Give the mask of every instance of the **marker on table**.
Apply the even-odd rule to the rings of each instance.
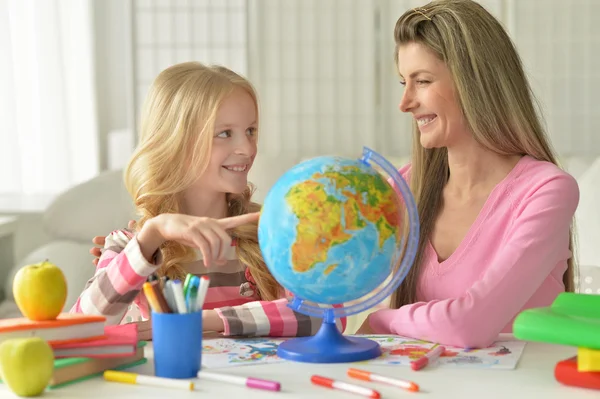
[[[411,368],[416,371],[426,367],[429,363],[434,361],[438,358],[443,354],[445,350],[445,346],[438,346],[433,349],[429,350],[425,355],[418,359],[410,362]]]
[[[242,377],[238,376],[215,373],[203,371],[199,371],[197,375],[199,379],[204,379],[240,385],[245,386],[251,388],[274,391],[280,391],[281,387],[281,383],[274,381],[266,380],[250,377]]]
[[[314,384],[326,387],[333,389],[336,389],[365,396],[369,398],[376,399],[380,399],[381,395],[378,391],[368,388],[339,381],[337,381],[322,376],[316,375],[311,376],[311,382]]]
[[[154,386],[169,388],[176,388],[188,390],[194,390],[194,383],[191,381],[172,379],[152,376],[141,375],[133,373],[120,371],[108,370],[103,373],[105,381],[117,382],[131,384]]]
[[[405,389],[409,391],[415,392],[419,391],[419,386],[414,382],[397,379],[392,378],[376,374],[365,370],[361,370],[353,368],[349,368],[347,372],[348,376],[357,379],[367,381],[375,382],[379,382],[394,386]]]

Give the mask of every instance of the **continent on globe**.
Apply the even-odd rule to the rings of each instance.
[[[383,252],[385,242],[392,236],[398,240],[400,218],[398,212],[398,196],[391,186],[376,172],[366,174],[365,170],[353,165],[345,165],[341,167],[327,166],[323,172],[315,172],[309,179],[298,183],[290,188],[285,197],[293,213],[298,219],[296,239],[291,248],[292,264],[295,271],[304,272],[311,270],[314,266],[327,260],[329,251],[336,246],[346,243],[356,232],[365,228],[368,221],[374,225],[378,233],[378,249]],[[338,265],[338,263],[327,265],[324,274],[330,274]]]

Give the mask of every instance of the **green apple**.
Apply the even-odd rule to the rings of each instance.
[[[15,338],[4,341],[0,344],[0,376],[2,380],[16,395],[24,397],[38,396],[42,394],[53,376],[54,362],[54,357],[52,348],[47,342],[39,337],[30,337],[26,338]]]
[[[46,320],[55,320],[62,311],[67,297],[67,283],[64,275],[61,269],[47,260],[36,264],[24,266],[16,273],[13,282],[13,293],[15,301],[23,316],[31,320],[39,321]]]

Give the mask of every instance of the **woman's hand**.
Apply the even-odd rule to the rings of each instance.
[[[90,254],[94,256],[93,263],[96,267],[102,254],[102,247],[104,249],[106,236],[96,236],[92,239],[92,243],[97,246],[90,248]],[[128,229],[133,230],[136,222],[133,220],[128,221]]]
[[[259,218],[260,212],[220,219],[216,219],[179,214],[161,214],[148,221],[138,235],[138,242],[146,259],[150,260],[158,248],[166,241],[176,241],[191,248],[199,248],[203,256],[205,266],[210,267],[216,264],[225,264],[227,248],[231,246],[232,239],[226,231],[247,223],[256,222]]]
[[[369,318],[367,317],[361,326],[356,332],[355,334],[369,335],[375,333],[372,329],[369,323]]]

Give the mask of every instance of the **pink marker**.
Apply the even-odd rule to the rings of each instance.
[[[442,355],[445,351],[445,346],[437,346],[437,347],[429,351],[423,356],[417,360],[411,361],[411,368],[416,371],[426,367],[429,363],[434,361]]]
[[[280,391],[282,385],[278,382],[250,377],[242,377],[238,376],[215,373],[203,371],[199,371],[197,375],[198,378],[235,384],[245,386],[251,388],[274,391]]]

